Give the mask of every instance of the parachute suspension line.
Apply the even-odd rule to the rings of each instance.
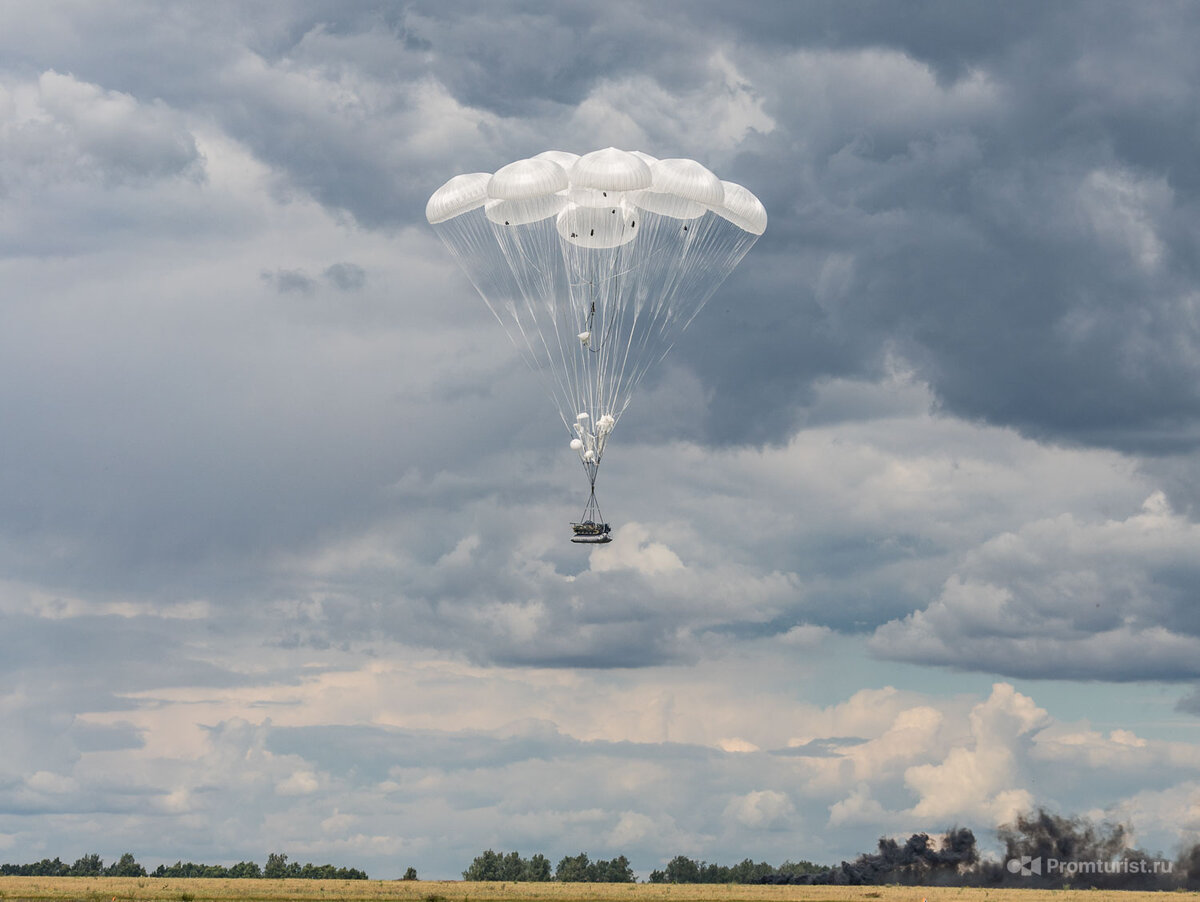
[[[602,349],[603,341],[595,330],[597,299],[597,265],[595,259],[588,259],[588,266],[583,285],[587,287],[584,299],[586,314],[586,328],[589,334],[589,340],[585,347],[584,363],[588,376],[585,388],[586,400],[581,392],[580,400],[585,402],[589,411],[597,414],[598,400],[597,393],[600,389],[602,366]],[[594,487],[594,473],[589,470],[589,477]],[[601,310],[604,311],[604,305],[601,301]],[[590,469],[585,460],[585,469]],[[599,464],[599,456],[594,463]]]
[[[643,217],[644,228],[648,221],[647,235],[642,238],[652,250],[648,255],[630,253],[631,259],[622,272],[626,274],[639,273],[643,278],[629,281],[625,288],[631,294],[621,306],[622,314],[629,319],[620,329],[620,336],[624,339],[623,346],[618,348],[612,364],[614,392],[625,399],[621,412],[628,406],[636,380],[626,377],[633,350],[645,345],[648,336],[655,333],[659,314],[667,301],[669,284],[659,287],[660,268],[653,265],[665,246],[657,247],[659,230],[656,216]]]
[[[589,336],[595,336],[594,325],[596,313],[596,285],[594,277],[587,282],[588,288],[588,296],[589,310],[587,314],[586,327]],[[586,348],[593,354],[601,353],[600,342],[593,342],[590,338]]]
[[[602,324],[603,337],[598,341],[588,340],[588,350],[594,354],[601,354],[603,345],[609,339],[617,324],[617,319],[610,310],[606,310]],[[589,282],[589,292],[590,300],[589,311],[587,315],[587,330],[590,335],[595,335],[596,299],[596,286],[594,282]]]
[[[630,397],[650,369],[666,356],[674,343],[674,337],[668,335],[668,331],[676,335],[688,326],[722,282],[725,274],[732,270],[758,238],[711,213],[689,223],[690,227],[682,236],[683,246],[680,250],[680,268],[669,275],[658,297],[658,306],[644,327],[640,328],[631,356],[639,361],[624,385],[624,393]]]
[[[593,269],[592,282],[590,289],[593,304],[598,303],[600,342],[593,360],[595,367],[595,377],[589,386],[593,408],[599,413],[607,413],[609,389],[605,375],[610,352],[609,348],[610,328],[614,311],[614,307],[609,286],[602,281],[597,267]]]
[[[537,223],[525,229],[501,228],[493,224],[494,245],[500,252],[516,281],[519,297],[513,297],[509,310],[514,324],[528,348],[531,367],[549,390],[561,412],[570,406],[574,393],[569,374],[563,365],[568,357],[566,336],[560,331],[558,319],[552,304],[555,295],[553,273],[545,268],[515,266],[514,261],[535,258],[550,260],[557,254],[558,235],[549,224]],[[541,306],[548,306],[545,322],[539,318],[538,311]]]
[[[640,361],[640,365],[635,365],[629,379],[629,393],[639,385],[649,368],[665,356],[673,341],[657,356],[647,354],[663,337],[676,312],[676,301],[684,299],[687,274],[695,255],[691,252],[699,232],[708,230],[704,226],[716,217],[709,213],[682,226],[665,218],[655,217],[655,239],[676,249],[677,265],[663,273],[663,284],[652,283],[657,295],[649,315],[649,323],[639,331],[637,345],[632,348],[634,358]]]
[[[626,394],[622,374],[624,359],[628,347],[627,330],[631,335],[637,319],[637,303],[630,298],[631,280],[623,278],[645,268],[638,245],[623,244],[602,254],[592,255],[588,284],[589,288],[588,302],[591,334],[600,334],[595,348],[596,377],[591,386],[596,393],[594,409],[601,410],[615,420],[624,409],[622,401]],[[600,320],[598,327],[595,318],[598,313]]]
[[[581,523],[591,522],[598,524],[603,524],[604,520],[598,504],[593,483],[591,487],[590,493],[581,518]]]
[[[610,357],[609,342],[614,321],[615,307],[608,279],[601,280],[598,270],[598,260],[593,260],[591,274],[588,285],[589,327],[594,337],[597,333],[595,325],[597,310],[597,300],[600,300],[600,325],[598,341],[588,349],[594,353],[595,378],[590,381],[589,387],[590,401],[594,410],[607,412],[607,397],[612,393],[606,375],[608,361]]]

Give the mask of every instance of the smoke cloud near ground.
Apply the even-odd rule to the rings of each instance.
[[[953,884],[974,873],[979,860],[975,836],[969,828],[953,828],[938,841],[923,833],[914,834],[902,843],[890,838],[880,838],[877,853],[864,853],[852,862],[843,861],[839,866],[814,874],[772,877],[763,882],[774,883],[859,885],[897,883],[914,885]]]
[[[1143,890],[1200,889],[1200,842],[1184,849],[1175,860],[1128,845],[1129,831],[1121,824],[1096,824],[1084,817],[1063,817],[1043,810],[1018,816],[1014,823],[1001,826],[996,832],[1004,845],[1003,861],[981,858],[973,830],[955,826],[938,839],[918,832],[903,842],[886,837],[879,839],[878,850],[818,873],[788,875],[779,873],[762,879],[764,883],[859,885],[888,884],[917,885],[997,885],[1034,888],[1064,887]]]

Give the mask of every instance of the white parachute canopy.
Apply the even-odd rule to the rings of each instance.
[[[507,165],[492,173],[457,175],[431,195],[426,216],[532,368],[543,376],[592,485],[609,437],[637,387],[766,228],[767,216],[760,201],[742,186],[722,181],[694,159],[663,159],[609,147],[580,156],[555,149]]]

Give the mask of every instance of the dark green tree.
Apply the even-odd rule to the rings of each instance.
[[[594,871],[588,856],[584,851],[575,856],[564,856],[559,862],[555,870],[555,880],[562,882],[592,882],[594,878]]]
[[[69,873],[70,876],[103,876],[103,862],[98,854],[93,853],[84,856],[77,860],[71,867]]]
[[[542,853],[536,853],[525,864],[524,875],[521,879],[528,882],[541,882],[550,881],[552,877],[550,862]]]
[[[463,873],[463,879],[469,881],[491,881],[500,880],[501,866],[501,856],[489,849],[476,857],[468,868]]]
[[[500,862],[500,880],[508,882],[517,882],[523,879],[527,862],[523,860],[516,850],[503,856]]]
[[[249,861],[243,861],[231,866],[228,870],[228,876],[232,878],[261,878],[263,875],[261,867],[255,862]]]
[[[701,883],[701,863],[680,854],[667,863],[663,882],[674,883]]]
[[[147,875],[145,868],[136,861],[131,853],[125,852],[120,859],[104,870],[104,876],[129,877],[143,877]]]
[[[280,853],[270,853],[263,871],[263,877],[269,879],[281,879],[289,876],[287,862],[288,855]]]
[[[603,860],[595,862],[595,878],[596,882],[620,883],[635,883],[635,877],[629,861],[626,856],[621,855],[611,860]]]
[[[731,870],[729,867],[720,865],[715,863],[707,863],[701,862],[699,869],[699,875],[698,882],[708,884],[722,884],[731,882]]]
[[[404,881],[415,881],[419,879],[415,867],[409,866],[406,870],[402,878]]]

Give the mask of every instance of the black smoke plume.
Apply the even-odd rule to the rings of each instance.
[[[843,861],[839,866],[814,874],[792,875],[777,875],[764,882],[779,883],[854,885],[880,884],[939,885],[960,883],[979,861],[974,833],[968,828],[954,828],[946,833],[939,844],[924,833],[913,834],[904,843],[888,838],[880,838],[877,853],[864,853],[852,862]]]
[[[1015,823],[1000,827],[997,832],[1005,847],[1004,861],[998,864],[990,862],[980,869],[981,882],[1014,886],[1144,890],[1193,888],[1200,879],[1200,844],[1185,850],[1176,861],[1129,846],[1129,829],[1119,824],[1103,823],[1098,825],[1083,817],[1067,818],[1040,809],[1035,812],[1018,816]]]
[[[765,883],[861,885],[880,884],[983,886],[1149,890],[1200,889],[1200,843],[1187,847],[1175,861],[1129,846],[1129,829],[1119,824],[1096,824],[1084,817],[1064,817],[1039,809],[998,828],[997,834],[1005,849],[1003,861],[981,860],[973,831],[967,828],[952,828],[937,841],[924,833],[916,833],[903,842],[881,837],[876,851],[814,874],[773,874],[760,879]]]

